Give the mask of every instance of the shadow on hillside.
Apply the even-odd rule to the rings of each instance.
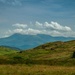
[[[24,60],[19,59],[21,60],[10,60],[0,59],[0,64],[12,64],[10,65],[19,64],[23,64],[30,65],[28,64],[35,65],[65,65],[70,66],[71,65],[75,65],[75,60],[72,61],[72,60],[69,61],[68,59],[62,60],[28,60],[30,59]]]

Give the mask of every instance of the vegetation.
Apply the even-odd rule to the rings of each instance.
[[[75,67],[69,67],[59,66],[55,66],[41,65],[30,65],[20,64],[22,65],[18,64],[16,65],[0,65],[0,75],[75,75]]]
[[[75,75],[75,41],[73,40],[74,41],[62,42],[61,41],[48,43],[37,47],[29,50],[21,51],[12,50],[8,48],[2,48],[2,46],[0,50],[5,52],[1,52],[0,59],[0,74],[3,75],[61,75],[59,74],[64,75]],[[8,52],[10,53],[7,53]]]
[[[10,54],[18,52],[19,51],[9,48],[4,46],[0,46],[0,55]]]

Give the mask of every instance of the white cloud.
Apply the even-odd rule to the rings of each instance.
[[[27,24],[23,24],[18,23],[11,25],[19,28],[26,28],[27,26]]]
[[[16,27],[12,30],[8,30],[6,33],[6,35],[8,35],[16,33],[27,34],[31,35],[42,34],[47,34],[53,36],[58,36],[71,37],[75,37],[75,33],[71,28],[67,26],[63,26],[57,23],[58,22],[53,22],[53,21],[50,23],[47,22],[41,23],[37,21],[36,20],[35,24],[30,25],[24,24],[19,24],[19,23],[12,25],[12,26]]]
[[[61,36],[62,34],[58,31],[54,30],[49,33],[49,34],[53,36]]]
[[[61,25],[56,22],[53,22],[53,20],[50,24],[47,22],[44,23],[44,26],[47,28],[55,30],[66,31],[71,31],[71,28],[67,26],[63,26]]]
[[[26,29],[20,29],[8,30],[6,33],[7,35],[17,33],[24,34],[28,34],[33,35],[40,34],[42,32],[40,30],[32,29],[33,28],[30,28]]]
[[[42,32],[40,30],[32,29],[33,28],[28,28],[27,32],[29,33],[27,34],[34,34],[32,35],[36,34],[40,34]]]
[[[23,31],[23,29],[14,29],[13,32],[16,33],[22,33]]]
[[[40,32],[40,30],[32,29],[33,28],[30,28],[26,29],[16,29],[12,31],[15,33],[28,34],[33,35],[41,33]]]
[[[36,21],[35,25],[38,27],[42,27],[43,24],[37,21]]]

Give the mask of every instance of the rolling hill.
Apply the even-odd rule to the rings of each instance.
[[[18,52],[18,50],[14,48],[4,46],[0,46],[0,55],[5,55],[14,53]]]
[[[75,40],[75,38],[71,37],[53,37],[49,35],[42,34],[32,35],[24,35],[16,33],[17,34],[14,34],[6,38],[0,38],[0,46],[4,45],[2,46],[8,46],[18,48],[24,50],[33,48],[38,46],[42,44],[48,43],[49,42],[60,41],[64,41]]]
[[[38,64],[43,65],[41,64],[46,65],[54,65],[69,66],[75,66],[75,40],[70,41],[64,42],[60,41],[47,43],[34,48],[29,50],[21,51],[14,53],[10,54],[9,52],[9,54],[4,56],[0,56],[0,64]]]

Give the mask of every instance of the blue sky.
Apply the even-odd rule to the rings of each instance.
[[[0,0],[0,37],[5,37],[11,35],[15,33],[28,34],[39,34],[37,33],[44,34],[48,34],[54,36],[71,36],[75,37],[75,0]]]

